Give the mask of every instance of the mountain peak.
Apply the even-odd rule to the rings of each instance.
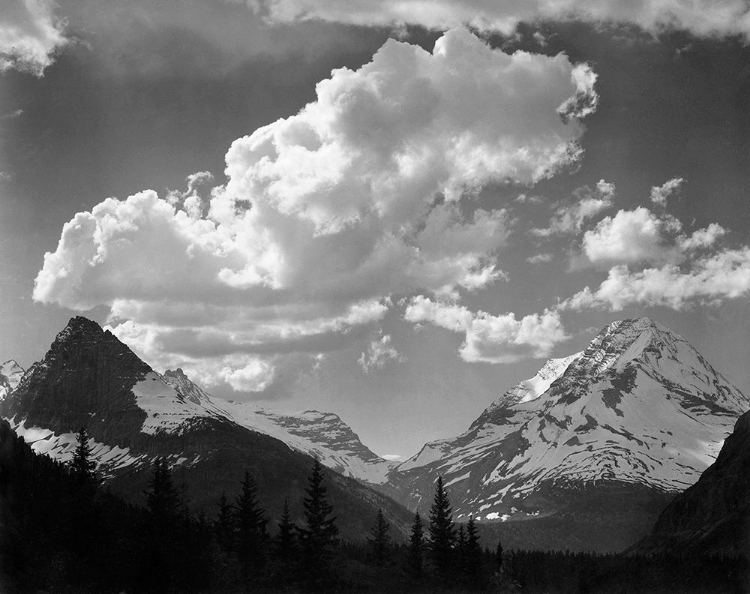
[[[79,336],[88,334],[93,335],[106,334],[99,324],[82,316],[76,316],[71,318],[65,328],[56,335],[55,343],[67,341]]]

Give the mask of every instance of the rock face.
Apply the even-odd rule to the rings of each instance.
[[[437,475],[441,475],[448,488],[457,518],[508,524],[501,530],[512,531],[514,522],[523,522],[526,528],[567,518],[561,541],[554,544],[574,549],[592,547],[589,537],[577,537],[575,525],[595,525],[590,516],[594,513],[606,529],[610,549],[622,548],[644,534],[668,499],[697,481],[702,472],[712,463],[738,416],[750,407],[750,402],[683,339],[648,318],[611,323],[581,353],[548,362],[535,377],[514,387],[489,406],[462,436],[429,443],[418,454],[392,470],[383,489],[410,508],[428,511]],[[612,537],[612,525],[622,526],[621,538]]]
[[[18,363],[13,360],[10,360],[0,365],[0,401],[4,400],[9,393],[18,385],[24,372],[23,368]]]
[[[300,505],[313,459],[307,453],[318,454],[324,464],[331,461],[325,457],[337,447],[355,447],[359,440],[338,418],[314,412],[286,419],[263,414],[253,407],[228,403],[225,409],[178,370],[159,375],[114,336],[86,318],[75,317],[57,337],[42,361],[33,365],[0,404],[0,414],[37,451],[63,461],[70,458],[75,447],[75,433],[84,426],[92,439],[93,455],[100,473],[114,489],[140,502],[155,457],[167,458],[177,478],[190,486],[189,498],[195,507],[203,507],[211,515],[221,492],[235,493],[246,469],[252,471],[258,483],[260,500],[271,516],[272,526],[286,498],[301,517]],[[353,540],[365,539],[378,508],[382,508],[398,531],[406,532],[412,516],[388,498],[334,472],[329,472],[331,502],[341,508],[342,535]],[[377,465],[379,459],[360,444],[360,452]],[[330,428],[334,427],[347,440],[336,441]],[[262,420],[256,428],[251,421]]]
[[[737,422],[733,432],[727,439],[717,459],[703,474],[696,484],[677,496],[661,514],[651,534],[633,549],[638,552],[684,554],[695,553],[736,556],[743,555],[750,558],[750,413],[745,413]]]

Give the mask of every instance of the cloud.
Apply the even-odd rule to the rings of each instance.
[[[402,362],[406,360],[391,344],[391,335],[383,335],[379,340],[375,340],[371,342],[366,353],[362,353],[358,361],[364,372],[369,373],[370,371],[382,369],[389,361]]]
[[[404,312],[404,319],[415,324],[427,322],[454,332],[465,334],[465,341],[459,349],[459,356],[466,362],[511,363],[528,357],[541,358],[547,357],[556,344],[568,338],[565,332],[558,313],[546,310],[541,315],[537,314],[528,315],[517,321],[513,312],[500,316],[495,316],[482,311],[474,313],[464,306],[453,303],[436,302],[424,296],[417,296],[410,300]]]
[[[622,210],[612,217],[606,217],[597,224],[596,228],[585,233],[582,242],[583,253],[590,263],[596,266],[679,263],[689,258],[694,251],[711,247],[720,238],[726,234],[726,230],[714,223],[707,228],[697,230],[690,235],[684,234],[681,222],[671,215],[665,214],[658,215],[643,207],[639,207],[632,211]]]
[[[750,248],[745,247],[737,250],[728,250],[695,260],[687,271],[673,264],[631,272],[627,266],[616,266],[609,271],[607,279],[594,292],[587,287],[562,304],[562,309],[604,308],[617,311],[632,305],[669,307],[676,310],[685,309],[695,302],[717,304],[724,300],[746,296],[750,290]]]
[[[527,257],[527,261],[532,264],[545,263],[552,261],[554,256],[550,253],[539,253],[541,254],[536,254],[528,258]]]
[[[481,31],[499,31],[506,34],[512,34],[519,22],[536,22],[554,20],[580,20],[599,23],[618,23],[635,24],[647,30],[657,32],[672,28],[683,29],[700,36],[726,35],[742,35],[748,39],[750,35],[750,7],[742,0],[647,0],[639,2],[624,2],[593,0],[565,0],[553,2],[542,0],[525,0],[521,2],[489,2],[485,0],[437,0],[429,3],[428,8],[422,0],[384,0],[376,2],[369,0],[254,0],[250,5],[272,22],[289,22],[309,20],[320,20],[370,26],[400,26],[406,24],[420,25],[432,29],[442,30],[462,25],[468,25]]]
[[[585,222],[606,210],[612,207],[615,193],[615,185],[602,179],[597,184],[595,190],[591,190],[588,186],[580,187],[573,194],[578,200],[575,204],[558,206],[547,228],[540,228],[532,229],[532,234],[542,237],[546,237],[580,232]]]
[[[659,207],[666,208],[668,198],[673,195],[681,189],[685,182],[684,178],[673,178],[661,186],[652,186],[650,198],[652,202]]]
[[[742,296],[750,292],[750,247],[722,248],[721,241],[728,231],[716,223],[688,234],[679,220],[667,213],[657,214],[643,207],[630,211],[621,210],[614,216],[603,219],[594,230],[586,232],[583,239],[583,253],[590,263],[607,268],[607,277],[594,291],[588,286],[560,304],[558,310],[579,310],[587,308],[605,308],[617,311],[631,305],[668,307],[678,310],[686,308],[695,303],[717,303]],[[666,197],[681,185],[682,180],[675,178],[663,186],[652,188],[652,201],[660,208],[666,207]]]
[[[46,68],[53,63],[55,52],[67,43],[64,33],[64,23],[53,14],[53,3],[48,0],[10,0],[3,4],[3,9],[0,15],[0,72],[15,69],[41,76]]]
[[[451,295],[483,289],[505,275],[495,264],[514,224],[505,209],[476,209],[475,193],[492,181],[531,184],[564,168],[581,156],[577,141],[584,130],[578,120],[595,106],[594,75],[586,65],[572,65],[564,54],[553,57],[493,50],[466,30],[454,30],[439,38],[432,53],[391,39],[360,70],[339,69],[317,85],[317,99],[295,115],[277,121],[233,142],[226,155],[227,185],[210,188],[211,175],[204,171],[188,178],[187,192],[170,191],[164,199],[149,189],[122,200],[109,198],[65,224],[56,252],[47,253],[35,283],[34,299],[81,311],[106,304],[115,331],[128,321],[127,334],[146,359],[169,367],[179,366],[204,383],[224,381],[239,389],[265,390],[292,365],[329,351],[354,347],[379,324],[389,307],[391,296],[420,292]],[[223,373],[216,375],[200,362],[207,358]]]

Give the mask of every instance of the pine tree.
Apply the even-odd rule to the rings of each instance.
[[[454,561],[456,569],[460,574],[465,574],[465,558],[466,536],[464,525],[460,523],[458,530],[454,552]]]
[[[91,458],[92,449],[89,444],[89,437],[85,428],[83,426],[79,431],[76,437],[78,443],[75,449],[70,465],[71,472],[79,488],[84,491],[93,493],[97,485],[97,481],[95,472],[96,464]]]
[[[423,524],[421,520],[420,514],[416,511],[410,536],[408,550],[408,566],[411,576],[418,581],[422,576],[423,572],[423,557],[425,545]]]
[[[470,517],[466,527],[466,538],[463,553],[463,568],[467,584],[471,589],[475,590],[480,588],[483,582],[482,567],[482,550],[479,541],[479,536],[473,516]]]
[[[283,506],[281,518],[278,524],[278,533],[276,539],[276,549],[277,557],[284,563],[288,563],[294,558],[295,552],[295,527],[291,520],[288,502],[286,499]]]
[[[156,591],[165,591],[175,589],[182,573],[180,569],[181,555],[184,544],[180,534],[184,525],[183,505],[180,495],[173,482],[167,460],[163,458],[158,458],[153,463],[152,476],[149,482],[149,489],[146,493],[147,498],[148,524],[145,531],[146,579]]]
[[[250,571],[258,571],[265,565],[265,553],[268,536],[266,530],[267,521],[264,517],[265,511],[260,507],[257,497],[257,487],[254,479],[250,473],[246,470],[241,486],[241,491],[235,502],[235,508],[236,544],[241,566],[246,570],[248,578]]]
[[[496,550],[495,558],[496,564],[496,571],[501,572],[503,568],[503,548],[501,542],[498,543]]]
[[[443,485],[442,477],[438,477],[434,501],[430,509],[430,524],[429,528],[430,538],[430,550],[432,562],[439,578],[443,582],[447,582],[453,569],[453,551],[456,541],[456,529],[452,519],[452,509]]]
[[[337,543],[338,528],[335,523],[335,517],[330,517],[333,512],[333,508],[327,500],[322,467],[319,461],[315,459],[308,487],[306,491],[307,496],[303,501],[307,528],[298,528],[301,552],[302,569],[308,585],[313,589],[324,589],[330,584],[333,577],[331,563]]]
[[[226,552],[232,550],[233,546],[233,536],[235,531],[234,520],[234,516],[231,504],[229,504],[226,494],[222,494],[218,503],[219,510],[217,519],[214,525],[214,530],[218,544]]]
[[[379,509],[374,523],[371,530],[371,537],[367,539],[371,548],[371,557],[375,566],[382,567],[387,563],[390,544],[390,536],[389,534],[390,526],[386,521],[383,515],[382,509]]]

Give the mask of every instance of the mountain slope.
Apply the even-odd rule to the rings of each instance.
[[[696,484],[677,496],[661,514],[651,534],[634,548],[634,552],[683,554],[698,553],[714,555],[745,556],[750,558],[750,413],[745,413],[737,422],[733,432],[727,439],[717,459],[703,474]]]
[[[693,484],[715,457],[738,416],[750,407],[750,401],[709,365],[685,340],[647,318],[615,322],[604,329],[583,352],[547,363],[536,377],[513,388],[488,407],[463,435],[427,444],[417,455],[393,469],[383,489],[413,509],[428,510],[436,477],[441,475],[449,489],[457,518],[466,519],[471,515],[483,522],[525,521],[558,515],[582,505],[577,516],[586,516],[586,500],[607,491],[619,493],[615,499],[628,499],[631,493],[651,516],[659,511],[657,503]],[[639,523],[645,530],[649,519],[640,517]],[[609,495],[597,503],[607,507]]]
[[[257,478],[261,500],[275,521],[286,498],[301,517],[300,503],[312,463],[311,458],[263,432],[241,425],[179,371],[160,376],[114,336],[86,318],[77,317],[58,335],[42,361],[32,365],[12,392],[0,404],[0,413],[35,450],[61,460],[69,459],[75,446],[75,433],[84,425],[92,439],[93,454],[99,470],[113,488],[136,501],[140,500],[150,474],[150,465],[156,457],[165,457],[178,478],[190,486],[189,500],[197,507],[204,507],[211,514],[221,492],[236,493],[245,470],[250,470]],[[366,536],[377,509],[381,507],[400,532],[405,532],[411,517],[405,510],[384,496],[334,472],[329,472],[331,501],[341,510],[342,535],[358,541]]]

